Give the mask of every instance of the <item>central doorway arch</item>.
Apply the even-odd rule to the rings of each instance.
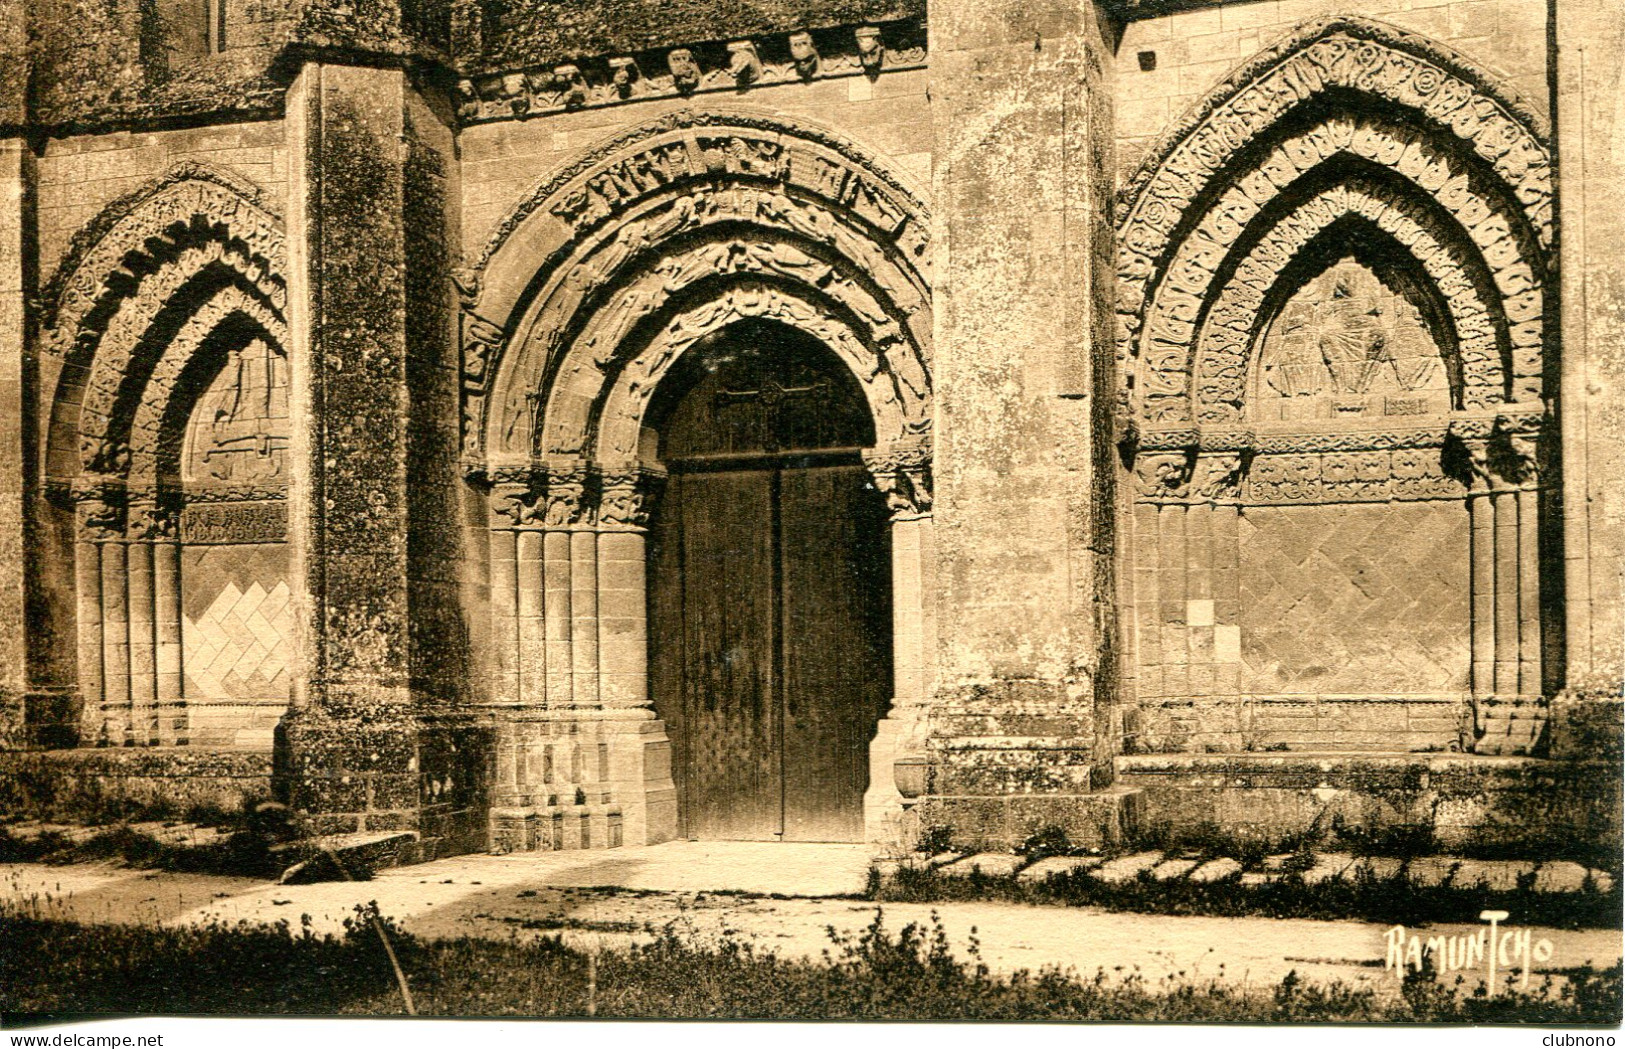
[[[890,551],[887,508],[859,454],[876,440],[864,395],[850,371],[818,340],[786,325],[746,319],[721,330],[691,348],[661,383],[645,421],[670,478],[651,527],[649,587],[650,687],[654,706],[672,741],[679,837],[710,839],[860,842],[864,834],[863,795],[869,784],[869,746],[892,693]]]

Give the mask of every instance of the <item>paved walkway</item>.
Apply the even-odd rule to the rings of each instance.
[[[850,936],[870,923],[878,905],[841,896],[861,891],[870,856],[862,846],[682,842],[638,849],[500,856],[472,855],[385,871],[369,882],[283,886],[235,878],[135,871],[101,864],[0,866],[0,898],[28,913],[82,920],[171,925],[220,921],[310,921],[318,931],[337,931],[356,905],[372,900],[417,936],[559,936],[574,946],[614,945],[651,938],[668,925],[705,940],[731,930],[783,956],[818,956],[831,946],[829,929]],[[1394,992],[1398,981],[1382,968],[1387,927],[1365,922],[1158,916],[1000,903],[887,904],[882,907],[890,928],[939,916],[958,954],[975,935],[983,958],[996,972],[1057,966],[1091,974],[1097,969],[1139,971],[1152,983],[1171,974],[1257,984],[1276,981],[1291,969],[1314,980],[1338,979]],[[1537,929],[1532,934],[1555,945],[1548,967],[1611,963],[1622,957],[1619,931]],[[1429,935],[1476,932],[1476,926],[1429,929]],[[798,886],[797,896],[768,895],[788,885]]]

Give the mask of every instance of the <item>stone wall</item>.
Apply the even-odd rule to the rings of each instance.
[[[49,0],[4,41],[0,325],[0,515],[25,541],[0,548],[0,623],[28,621],[0,644],[0,739],[27,744],[277,748],[276,789],[335,829],[415,828],[441,849],[581,847],[660,840],[673,827],[669,743],[647,700],[645,533],[661,481],[641,412],[674,357],[746,316],[794,325],[826,342],[864,387],[879,437],[864,459],[891,512],[894,703],[871,742],[866,831],[878,840],[945,823],[969,840],[1012,841],[1049,822],[1092,841],[1123,820],[1119,770],[1151,778],[1166,809],[1238,786],[1246,770],[1161,767],[1159,751],[1466,750],[1589,758],[1619,751],[1621,366],[1616,347],[1619,27],[1603,0],[1545,7],[1516,0],[1369,0],[1355,16],[1325,0],[1082,4],[949,0],[928,13],[912,0],[581,5],[224,0],[226,53],[213,56],[197,4]],[[196,460],[251,448],[266,476],[201,493]],[[1308,765],[1281,772],[1282,806],[1303,805]],[[1540,812],[1541,773],[1499,790]],[[216,380],[230,360],[267,369],[263,384]],[[161,793],[146,766],[104,772]],[[237,412],[245,392],[266,391],[266,410]]]

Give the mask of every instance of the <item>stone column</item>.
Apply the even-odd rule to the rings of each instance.
[[[96,494],[80,493],[75,507],[77,541],[75,551],[79,671],[79,688],[83,703],[79,736],[82,744],[91,745],[100,742],[118,742],[108,738],[105,708],[108,701],[104,645],[107,631],[104,615],[102,550],[105,544],[122,532],[122,521],[117,506]]]
[[[647,531],[654,503],[665,478],[661,469],[636,465],[613,465],[601,469],[596,556],[596,582],[599,722],[601,737],[597,774],[619,804],[623,841],[627,844],[650,844],[672,839],[676,832],[675,789],[671,774],[670,744],[663,722],[655,718],[648,682]]]
[[[1625,291],[1618,278],[1619,245],[1625,238],[1625,150],[1621,149],[1618,101],[1625,89],[1625,27],[1612,0],[1567,0],[1552,7],[1555,70],[1553,112],[1557,145],[1561,328],[1559,409],[1564,571],[1566,689],[1554,705],[1550,747],[1554,756],[1618,759],[1621,730],[1620,685],[1625,668],[1622,592],[1625,588],[1625,405],[1625,357],[1618,349],[1625,337]]]
[[[287,97],[290,342],[293,483],[289,525],[300,657],[294,708],[283,724],[278,786],[293,807],[315,814],[317,828],[335,831],[417,828],[419,802],[417,725],[411,708],[408,582],[408,413],[405,231],[403,227],[403,143],[407,84],[400,70],[309,63],[295,79]]]
[[[156,711],[158,720],[157,743],[168,745],[188,742],[189,732],[185,702],[182,662],[183,646],[181,611],[181,570],[177,515],[172,512],[161,512],[152,521],[155,606]]]
[[[1482,465],[1487,454],[1481,450],[1470,450],[1475,465],[1467,497],[1467,506],[1470,517],[1470,644],[1471,689],[1476,703],[1486,700],[1495,694],[1495,600],[1495,525],[1488,469]]]
[[[1018,841],[1038,825],[1059,824],[1083,840],[1099,837],[1096,800],[1089,797],[1099,767],[1109,775],[1109,754],[1097,753],[1094,690],[1103,638],[1096,631],[1112,609],[1110,500],[1096,497],[1111,481],[1098,435],[1107,432],[1112,330],[1110,28],[1105,15],[1089,0],[947,0],[931,8],[930,33],[934,150],[935,535],[941,585],[938,647],[940,675],[932,717],[931,781],[921,805],[929,822],[949,824],[966,840]]]
[[[129,645],[130,653],[130,704],[129,741],[135,745],[150,745],[158,741],[156,618],[154,575],[153,519],[157,511],[150,503],[130,506],[128,558]]]
[[[510,706],[519,703],[521,670],[519,574],[519,534],[516,527],[524,511],[529,492],[529,484],[506,482],[495,485],[490,495],[490,583],[491,627],[490,648],[494,673],[490,683],[489,700],[493,706]]]
[[[906,448],[881,447],[865,454],[865,461],[890,510],[893,674],[892,707],[878,724],[869,755],[870,785],[864,796],[866,838],[875,844],[902,845],[920,828],[911,810],[925,790],[929,767],[924,714],[936,688],[938,592],[935,529],[933,520],[930,448],[923,445]]]

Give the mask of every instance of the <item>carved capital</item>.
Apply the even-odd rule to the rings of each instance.
[[[1187,453],[1164,453],[1149,455],[1143,455],[1136,461],[1135,470],[1140,496],[1148,498],[1182,498],[1187,494],[1193,466],[1193,457]]]
[[[1191,492],[1197,498],[1216,501],[1223,500],[1234,500],[1239,498],[1244,470],[1244,459],[1240,453],[1203,453],[1198,459],[1192,474]]]
[[[543,509],[534,485],[528,477],[524,479],[509,478],[493,483],[489,500],[490,522],[491,528],[504,530],[539,526],[542,522]]]
[[[80,532],[83,537],[93,542],[104,542],[123,538],[125,534],[125,508],[123,491],[114,487],[92,483],[74,488],[73,493]]]
[[[908,520],[929,516],[932,509],[932,474],[930,449],[923,445],[883,447],[865,451],[863,457],[877,488],[885,498],[893,521]]]
[[[548,528],[561,528],[594,523],[594,509],[587,498],[590,476],[585,464],[573,461],[548,465],[545,494],[540,502],[543,508],[542,523]]]
[[[651,468],[633,465],[606,469],[600,475],[600,490],[598,520],[600,527],[621,530],[639,530],[647,528],[657,498],[664,481],[664,473]]]
[[[178,536],[178,515],[173,508],[150,502],[130,504],[127,514],[127,536],[133,540],[147,542],[163,542],[175,540]]]

